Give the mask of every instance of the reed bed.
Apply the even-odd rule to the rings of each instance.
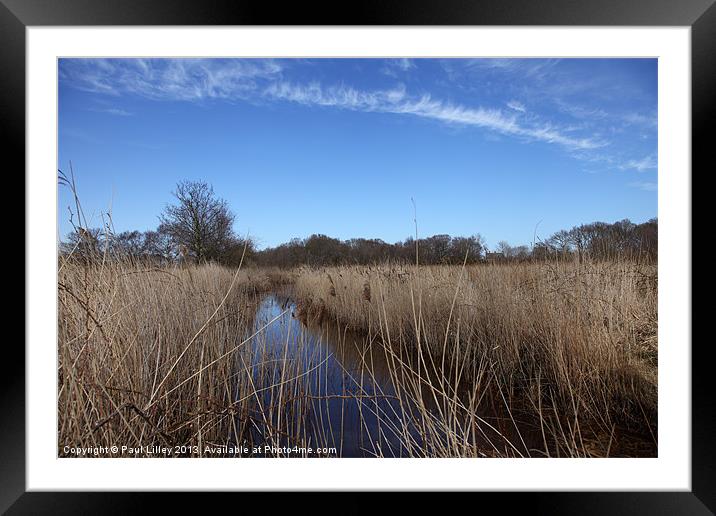
[[[508,264],[463,267],[409,267],[403,266],[304,268],[295,273],[295,295],[301,310],[318,319],[330,318],[369,335],[379,335],[394,371],[395,381],[414,409],[411,414],[433,456],[650,456],[656,454],[657,416],[657,266],[624,262]]]
[[[264,436],[267,442],[272,442],[264,422],[266,415],[257,409],[255,373],[244,364],[260,362],[253,356],[257,349],[251,342],[254,320],[257,303],[269,285],[266,274],[249,270],[234,271],[215,265],[191,266],[160,266],[96,256],[91,260],[61,259],[58,277],[58,442],[60,456],[71,455],[64,448],[82,449],[99,447],[126,446],[130,449],[102,456],[202,456],[206,446],[230,446]],[[293,370],[284,372],[287,380],[299,374]]]
[[[58,456],[145,457],[270,457],[337,456],[343,451],[343,414],[331,421],[329,408],[338,398],[344,405],[359,404],[362,416],[353,423],[361,430],[367,417],[378,418],[378,407],[365,402],[372,375],[368,367],[338,390],[328,388],[330,354],[323,344],[311,341],[307,332],[276,332],[277,326],[293,319],[287,306],[268,319],[257,319],[257,309],[272,288],[286,284],[282,272],[271,269],[230,269],[215,265],[161,265],[113,259],[98,254],[91,259],[61,258],[58,277]],[[372,455],[382,454],[373,447]],[[100,450],[87,453],[77,450]]]
[[[656,453],[657,315],[656,266],[622,262],[410,267],[400,266],[232,270],[216,265],[161,265],[97,257],[91,260],[60,258],[58,278],[58,443],[60,456],[68,456],[63,447],[87,448],[117,445],[134,448],[110,456],[297,456],[286,447],[334,447],[331,456],[343,456],[351,433],[359,432],[361,450],[368,456],[493,457],[567,456],[571,457],[652,456]],[[257,309],[271,291],[286,290],[291,294],[272,318],[257,319]],[[257,454],[244,451],[267,445],[276,448]],[[309,331],[325,336],[326,342],[309,338]],[[296,326],[290,312],[304,323]]]

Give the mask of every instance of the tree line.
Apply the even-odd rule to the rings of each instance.
[[[239,237],[233,230],[235,218],[226,201],[217,197],[209,183],[198,181],[184,181],[177,184],[173,193],[176,202],[165,207],[159,218],[159,224],[156,230],[115,232],[109,222],[101,228],[75,227],[60,247],[61,253],[86,260],[101,257],[125,258],[132,260],[146,260],[158,262],[182,262],[197,263],[216,262],[234,267],[254,254],[255,246],[250,240]]]
[[[379,239],[357,238],[342,240],[316,233],[304,239],[295,239],[275,247],[258,250],[252,240],[238,236],[233,230],[235,218],[226,201],[218,197],[207,182],[179,182],[172,193],[176,201],[163,209],[157,230],[113,232],[109,224],[102,228],[76,227],[60,245],[60,253],[86,259],[99,256],[121,257],[132,260],[148,260],[156,262],[184,262],[199,263],[214,262],[234,267],[241,263],[263,266],[293,267],[301,265],[320,266],[353,264],[366,265],[389,262],[397,263],[444,264],[554,260],[593,260],[626,259],[644,261],[656,261],[658,250],[658,223],[656,218],[638,225],[626,219],[615,223],[596,222],[558,231],[545,240],[537,239],[532,246],[512,246],[503,240],[491,251],[479,234],[466,237],[442,234],[416,239],[409,237],[403,241],[392,244]]]
[[[453,237],[443,234],[417,240],[411,237],[401,242],[391,244],[379,239],[356,238],[345,240],[341,240],[320,234],[315,234],[303,239],[294,239],[289,242],[256,253],[258,261],[263,265],[290,267],[301,265],[321,266],[350,264],[367,265],[389,262],[416,263],[416,257],[419,264],[462,264],[465,260],[469,263],[475,263],[483,260],[485,247],[484,241],[480,235],[465,237]]]

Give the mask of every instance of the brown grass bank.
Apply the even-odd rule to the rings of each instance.
[[[378,335],[394,367],[395,378],[418,408],[425,407],[425,391],[432,400],[432,409],[420,415],[424,441],[434,443],[436,455],[480,456],[476,443],[483,438],[485,421],[474,420],[487,403],[498,404],[521,431],[531,428],[541,439],[541,447],[522,446],[532,455],[567,456],[651,456],[656,454],[657,412],[657,266],[621,262],[555,263],[503,265],[406,267],[401,266],[341,267],[316,270],[304,268],[292,272],[300,310],[320,319],[327,316],[369,335]],[[514,455],[516,450],[494,449],[495,455]]]
[[[268,338],[255,320],[256,307],[266,292],[290,285],[300,312],[320,320],[330,318],[363,334],[373,353],[381,352],[400,406],[381,413],[379,423],[399,438],[410,454],[417,456],[650,456],[656,453],[657,417],[657,267],[626,262],[541,264],[457,267],[341,267],[325,269],[230,269],[213,265],[178,267],[125,262],[99,257],[90,263],[60,259],[58,279],[58,446],[82,447],[121,445],[172,447],[171,455],[202,456],[204,447],[246,442],[250,444],[317,444],[305,425],[311,399],[321,397],[308,380],[306,363],[267,353]],[[353,361],[365,360],[365,371],[374,370],[370,353]],[[148,456],[146,451],[119,455]]]
[[[117,456],[150,456],[153,446],[169,447],[171,456],[201,456],[204,445],[226,445],[241,441],[262,416],[256,413],[253,381],[244,364],[253,362],[252,351],[245,340],[252,325],[259,297],[269,286],[266,275],[254,270],[235,271],[212,265],[181,267],[144,264],[98,258],[91,263],[61,259],[58,277],[58,441],[60,457],[66,445],[79,448],[119,445],[143,449],[138,452],[120,452]]]

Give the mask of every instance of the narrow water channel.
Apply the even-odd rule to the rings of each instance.
[[[397,398],[383,346],[367,337],[356,335],[337,325],[323,322],[319,326],[297,319],[295,303],[288,297],[270,293],[259,305],[254,324],[255,337],[250,342],[251,349],[244,360],[250,360],[254,390],[261,393],[255,398],[264,422],[251,438],[254,443],[264,444],[268,441],[283,446],[309,446],[323,449],[321,455],[348,457],[398,457],[408,455],[405,439],[418,443],[417,433],[404,416],[404,403]],[[274,430],[267,440],[265,425]]]

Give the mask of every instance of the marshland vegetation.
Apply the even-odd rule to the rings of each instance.
[[[207,449],[225,449],[221,456],[292,455],[278,451],[246,453],[235,446],[324,448],[328,456],[533,457],[656,456],[657,444],[657,269],[655,257],[655,220],[643,225],[591,225],[578,228],[523,251],[503,246],[498,259],[486,260],[482,240],[411,240],[391,248],[409,250],[410,259],[380,254],[380,259],[354,258],[355,264],[334,254],[351,248],[313,251],[309,240],[290,244],[278,252],[251,252],[250,242],[225,234],[226,241],[189,240],[180,254],[157,255],[161,241],[173,254],[183,229],[167,219],[152,240],[153,251],[128,252],[127,235],[114,235],[108,225],[100,232],[78,223],[76,234],[60,251],[58,266],[58,440],[60,456],[65,446],[82,447],[121,445],[137,447],[165,446],[170,456],[218,456]],[[460,254],[462,259],[438,258],[439,249]],[[294,261],[280,265],[277,257],[285,252]],[[123,455],[151,455],[145,451]]]

